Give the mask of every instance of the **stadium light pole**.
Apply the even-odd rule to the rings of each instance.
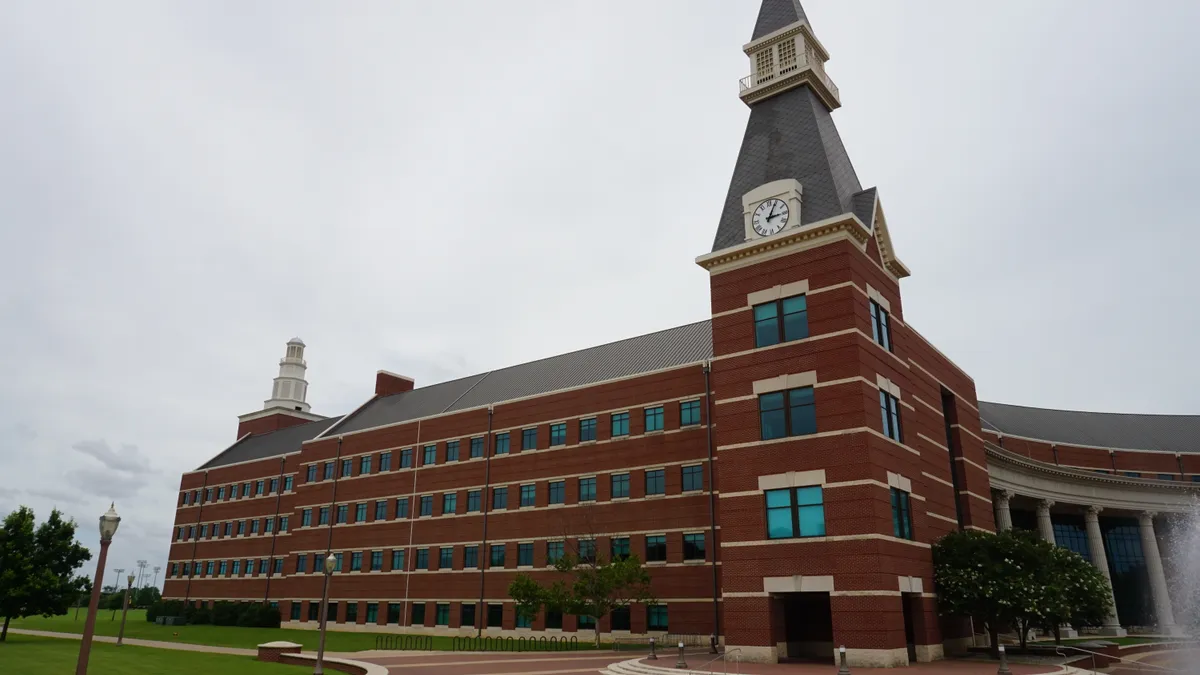
[[[110,504],[110,509],[99,518],[100,540],[100,550],[97,562],[96,574],[81,642],[75,675],[86,675],[92,640],[94,634],[95,624],[108,548],[121,520],[114,508],[115,504]]]

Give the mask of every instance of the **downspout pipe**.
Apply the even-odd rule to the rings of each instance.
[[[719,598],[719,576],[717,562],[719,547],[718,548],[715,512],[715,491],[716,483],[715,476],[713,434],[713,424],[711,394],[712,390],[710,381],[711,369],[711,361],[706,361],[703,367],[705,386],[705,406],[709,479],[710,536],[712,553],[711,569],[712,573],[713,605],[713,630],[714,642],[711,648],[716,649],[716,641],[721,636]]]
[[[194,573],[194,562],[199,538],[198,533],[204,507],[208,501],[206,498],[206,490],[208,475],[208,471],[205,471],[202,486],[199,492],[200,505],[194,527],[195,531],[193,534],[193,546],[187,570],[188,576],[188,580],[185,592],[184,606],[186,607],[190,599],[190,587]]]
[[[337,438],[337,448],[334,463],[334,479],[332,495],[330,504],[329,519],[327,530],[327,544],[325,554],[325,558],[329,557],[331,550],[333,526],[336,520],[336,499],[338,484],[341,476],[340,461],[342,450],[343,437],[340,434]],[[331,583],[332,574],[323,574],[324,582],[322,597],[327,599],[328,595],[328,590]],[[324,563],[324,559],[322,559],[322,566]],[[321,610],[327,612],[327,609]],[[336,622],[336,614],[334,619]]]
[[[484,445],[485,467],[485,485],[480,497],[483,514],[482,536],[481,543],[477,558],[480,574],[479,599],[476,612],[477,637],[481,637],[483,627],[485,623],[484,600],[486,566],[490,559],[487,554],[487,531],[488,523],[490,484],[490,464],[492,453],[491,446],[494,411],[494,406],[488,405],[488,422]]]

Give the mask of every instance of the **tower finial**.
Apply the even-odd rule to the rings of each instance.
[[[264,409],[280,407],[309,413],[310,407],[305,401],[308,383],[305,379],[306,363],[303,357],[305,344],[298,336],[288,341],[284,358],[279,361],[279,373],[274,382],[272,398],[264,402]]]

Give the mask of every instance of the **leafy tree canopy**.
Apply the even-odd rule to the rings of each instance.
[[[0,631],[0,642],[5,640],[10,619],[37,615],[52,616],[65,613],[84,587],[84,581],[73,573],[92,556],[87,549],[75,541],[75,522],[64,518],[56,508],[48,519],[35,529],[35,515],[30,508],[22,506],[7,516],[0,527],[0,616],[4,617],[3,627]]]

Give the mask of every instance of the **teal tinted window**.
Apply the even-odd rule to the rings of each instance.
[[[592,441],[596,440],[596,418],[580,419],[580,441]]]
[[[449,462],[459,461],[459,453],[460,441],[449,441],[446,445],[446,461]]]
[[[778,318],[778,307],[776,302],[755,306],[753,309],[755,325],[755,340],[756,348],[780,343],[780,334]]]
[[[550,425],[550,445],[555,446],[566,445],[566,424],[564,423]]]
[[[646,432],[663,430],[664,426],[663,414],[663,410],[662,406],[659,406],[645,409],[645,430]]]
[[[768,440],[787,436],[786,414],[784,409],[785,395],[783,391],[759,395],[760,429],[760,439]]]
[[[611,416],[611,420],[612,430],[611,435],[615,437],[629,435],[629,413],[625,412],[623,413],[616,413]]]
[[[697,425],[701,423],[700,412],[700,403],[697,399],[692,401],[685,401],[680,403],[680,422],[681,426]]]
[[[533,450],[537,448],[537,428],[531,428],[522,430],[522,450]]]
[[[589,478],[583,478],[579,479],[579,501],[594,501],[596,497],[596,480],[593,476]]]
[[[501,433],[495,435],[495,447],[494,454],[498,455],[503,454],[507,454],[509,451],[509,433]]]

